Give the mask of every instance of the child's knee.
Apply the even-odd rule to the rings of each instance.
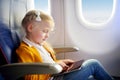
[[[98,60],[94,59],[88,59],[90,60],[86,60],[83,64],[83,66],[91,66],[96,65],[100,65],[100,62]]]

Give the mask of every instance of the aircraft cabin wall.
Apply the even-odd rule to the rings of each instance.
[[[55,34],[52,35],[49,40],[54,47],[78,47],[80,51],[76,52],[65,53],[57,54],[61,57],[58,58],[71,58],[75,60],[84,59],[89,59],[93,58],[94,59],[98,59],[104,66],[111,75],[120,76],[120,68],[119,70],[120,64],[120,30],[119,32],[120,28],[120,15],[119,17],[120,11],[120,1],[118,0],[116,0],[115,12],[112,19],[106,24],[101,26],[102,28],[99,29],[83,25],[79,19],[78,20],[77,8],[76,10],[77,6],[77,0],[51,0],[51,12],[55,20],[56,25],[55,28]]]
[[[21,38],[23,35],[23,34],[19,34],[19,31],[21,33],[21,31],[24,32],[21,27],[21,21],[27,11],[31,9],[34,9],[34,0],[0,0],[0,22],[6,25],[13,30],[16,30],[20,36]]]

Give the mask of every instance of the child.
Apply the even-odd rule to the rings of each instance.
[[[56,63],[60,65],[63,71],[69,68],[69,65],[67,64],[72,64],[74,61],[70,59],[58,60],[55,57],[53,49],[46,43],[46,39],[48,38],[50,33],[54,28],[54,22],[53,18],[49,15],[37,10],[30,10],[25,16],[22,21],[22,25],[25,30],[26,34],[22,41],[20,46],[19,47],[16,51],[19,59],[18,60],[23,63],[28,62],[33,62],[50,63]],[[111,78],[105,71],[101,65],[97,60],[89,59],[91,60],[86,60],[82,65],[79,70],[65,74],[64,75],[62,80],[88,80],[89,76],[91,76],[91,75],[98,80],[112,80]],[[46,80],[50,79],[50,75],[46,74],[42,75],[40,74],[37,74],[33,75],[27,75],[25,76],[25,80]]]

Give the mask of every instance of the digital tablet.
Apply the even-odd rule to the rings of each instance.
[[[53,76],[55,76],[53,77],[58,76],[69,73],[77,70],[80,69],[81,66],[84,61],[84,59],[81,60],[77,61],[76,61],[72,64],[68,65],[71,66],[65,71],[60,72],[62,73],[56,74],[51,75]]]
[[[76,61],[72,64],[70,66],[65,72],[67,71],[67,72],[80,68],[82,64],[84,61],[85,60],[78,60],[80,61]]]

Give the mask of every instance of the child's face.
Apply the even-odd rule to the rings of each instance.
[[[42,22],[34,22],[31,29],[28,31],[31,33],[29,33],[31,41],[32,41],[38,44],[42,44],[45,40],[46,42],[46,40],[49,36],[49,33],[52,31],[53,27],[51,27],[49,23],[44,21],[40,21]]]

